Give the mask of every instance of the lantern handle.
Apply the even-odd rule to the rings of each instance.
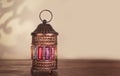
[[[53,15],[51,11],[46,9],[44,10],[42,10],[39,15],[40,20],[43,22],[46,21],[41,18],[41,14],[46,11],[50,13],[51,17],[48,21],[45,22],[49,23],[53,18]]]

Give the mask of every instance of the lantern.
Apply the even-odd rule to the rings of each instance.
[[[39,16],[41,21],[42,21],[42,23],[38,25],[38,26],[35,30],[35,31],[31,33],[32,37],[32,42],[31,51],[32,65],[31,72],[33,73],[35,71],[40,71],[44,72],[42,71],[48,71],[46,72],[52,73],[52,70],[56,70],[57,68],[57,37],[58,33],[54,30],[50,24],[47,23],[50,22],[52,20],[53,16],[51,12],[52,11],[46,10],[42,10],[44,11],[41,11]],[[51,19],[47,21],[48,20],[44,20],[41,18],[41,14],[45,11],[46,11],[50,13],[51,15]]]

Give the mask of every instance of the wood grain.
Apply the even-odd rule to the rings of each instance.
[[[33,74],[30,73],[31,65],[31,60],[0,60],[0,76],[120,76],[120,61],[118,60],[58,60],[58,70],[54,71],[53,74],[50,75],[50,74],[43,72],[45,73],[39,72],[39,73],[37,72]]]

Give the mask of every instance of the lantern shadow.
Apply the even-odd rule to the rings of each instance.
[[[54,71],[50,74],[46,72],[36,72],[32,73],[32,76],[58,76],[57,72],[55,71]]]
[[[26,0],[1,0],[0,3],[0,19],[4,20],[2,21],[4,22],[0,22],[0,31],[2,29],[4,34],[10,34],[12,32],[12,28],[7,26],[9,25],[8,24],[13,20],[17,18],[20,19],[20,22],[18,23],[22,24],[24,21],[31,20],[31,19],[33,15],[33,13],[31,13],[30,9],[26,7],[24,7],[20,13],[20,14],[17,13],[20,9],[22,5]],[[11,13],[12,12],[14,14],[10,15],[9,13]],[[0,37],[2,37],[1,32],[0,33]],[[5,21],[4,18],[4,17],[6,17]],[[8,15],[7,17],[6,14],[8,14]]]
[[[15,19],[19,19],[18,25],[19,27],[20,28],[23,23],[29,20],[30,21],[32,21],[33,15],[33,14],[30,9],[26,6],[25,7],[24,4],[26,0],[0,0],[0,53],[0,59],[2,59],[3,55],[6,53],[13,53],[11,52],[15,53],[16,52],[12,50],[14,50],[14,46],[15,47],[18,45],[11,46],[13,45],[9,43],[10,46],[8,46],[5,44],[9,42],[6,42],[11,40],[11,39],[9,40],[9,35],[11,38],[11,34],[15,32],[17,32],[13,30],[13,28],[15,23],[13,22],[11,27],[11,25],[9,25],[12,21],[17,20]],[[24,6],[24,8],[21,9],[21,7],[22,7]],[[18,11],[19,11],[21,10],[21,11],[19,14]],[[16,42],[17,43],[18,43],[17,39]],[[23,29],[19,30],[22,31],[22,30]],[[6,38],[7,40],[7,41],[5,40]],[[3,43],[1,43],[1,42],[5,42]],[[1,41],[4,40],[6,41]]]
[[[6,14],[7,14],[11,12],[14,14],[10,17],[7,17],[7,19],[2,21],[5,21],[2,23],[0,23],[0,29],[2,29],[3,30],[5,34],[7,34],[11,33],[12,29],[9,27],[8,29],[8,23],[13,19],[17,17],[18,17],[17,12],[17,8],[19,8],[19,7],[23,2],[25,0],[13,0],[15,1],[11,0],[1,0],[0,3],[0,19],[4,18]],[[0,32],[0,38],[2,36]],[[3,6],[4,4],[4,8]]]

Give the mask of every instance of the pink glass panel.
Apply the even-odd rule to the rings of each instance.
[[[44,48],[40,47],[38,49],[38,59],[41,60],[42,58],[42,53],[43,49]]]
[[[52,47],[51,50],[51,59],[54,60],[55,58],[55,48]]]

